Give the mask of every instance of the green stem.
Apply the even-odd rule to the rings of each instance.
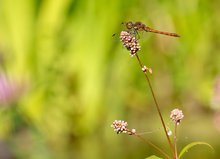
[[[137,134],[135,134],[135,136],[142,140],[144,142],[148,144],[153,147],[162,154],[168,159],[171,159],[169,155],[167,154],[157,146],[151,142],[147,140],[141,136]]]
[[[174,143],[175,155],[175,159],[178,159],[177,144],[177,123],[175,123],[174,134]]]
[[[170,147],[174,158],[175,158],[175,151],[172,144],[170,139],[167,133],[167,132],[164,120],[163,119],[162,114],[160,110],[159,106],[154,93],[151,83],[147,75],[147,73],[144,73],[146,79],[150,88],[150,90],[154,100],[158,113],[163,126],[164,131],[165,133]],[[136,55],[135,55],[138,61],[141,68],[142,70],[143,66],[143,65],[137,53]]]

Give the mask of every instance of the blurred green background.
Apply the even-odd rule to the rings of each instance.
[[[193,141],[206,141],[215,148],[215,155],[205,146],[194,147],[182,158],[216,159],[220,158],[220,45],[220,1],[196,0],[178,0],[174,1],[162,0],[66,0],[0,0],[0,51],[1,77],[5,77],[6,82],[2,85],[13,87],[5,100],[1,101],[0,118],[0,159],[7,159],[97,159],[142,159],[153,154],[160,156],[155,150],[133,136],[123,135],[117,135],[110,126],[115,119],[122,119],[128,121],[129,127],[141,132],[146,131],[154,131],[143,136],[170,153],[166,139],[147,84],[135,58],[131,58],[128,51],[121,44],[118,33],[125,28],[121,23],[128,21],[140,21],[156,29],[175,32],[181,35],[181,39],[150,33],[140,33],[141,50],[139,54],[144,64],[153,69],[153,74],[150,78],[167,125],[172,129],[172,124],[169,119],[170,111],[175,108],[182,109],[185,116],[183,121],[178,128],[178,147],[179,151],[187,144]],[[2,89],[3,97],[6,90]],[[116,36],[112,37],[115,32]]]

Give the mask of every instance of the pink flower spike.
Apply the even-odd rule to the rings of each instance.
[[[132,57],[140,50],[140,46],[137,39],[136,38],[133,34],[127,31],[121,31],[120,36],[121,42],[123,43],[124,47],[126,47],[130,52],[131,57]]]
[[[127,122],[126,122],[122,120],[116,120],[112,123],[111,127],[115,128],[114,129],[115,132],[116,130],[117,134],[122,133],[127,133],[128,129],[127,128],[128,125]]]
[[[182,110],[176,109],[172,110],[171,113],[170,118],[172,119],[173,123],[174,121],[178,126],[179,124],[183,118],[184,116],[182,112]]]

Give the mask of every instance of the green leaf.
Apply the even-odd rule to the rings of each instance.
[[[160,158],[154,155],[151,156],[144,159],[163,159],[161,158]]]
[[[205,145],[209,147],[213,150],[214,150],[212,146],[209,144],[205,142],[193,142],[185,146],[182,150],[179,155],[179,159],[182,157],[185,152],[189,152],[187,151],[194,146],[199,145]]]

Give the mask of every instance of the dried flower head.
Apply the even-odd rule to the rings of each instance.
[[[127,31],[122,31],[120,34],[120,38],[124,46],[125,47],[130,51],[130,55],[133,56],[140,50],[140,46],[138,42],[138,41],[133,34]]]
[[[145,66],[143,66],[142,71],[146,74],[148,71],[151,75],[153,73],[152,69]]]
[[[171,113],[170,118],[172,119],[173,123],[174,121],[178,126],[179,124],[183,118],[184,116],[182,112],[182,110],[176,109],[172,110]]]
[[[131,129],[131,130],[127,128],[128,124],[128,123],[122,120],[116,120],[112,123],[111,127],[113,127],[115,132],[117,132],[117,134],[122,133],[126,133],[130,135],[134,135],[136,132],[136,130],[135,129]]]

